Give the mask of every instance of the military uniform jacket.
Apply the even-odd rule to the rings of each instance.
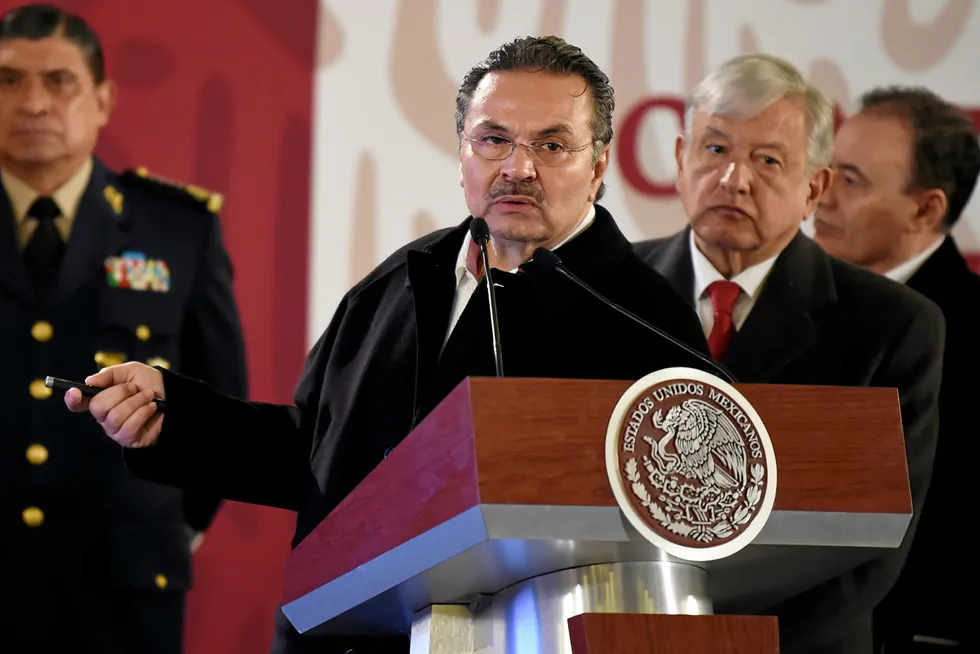
[[[247,403],[228,398],[187,377],[164,371],[167,411],[159,440],[153,447],[126,451],[127,462],[137,474],[245,501],[299,510],[294,546],[303,539],[411,430],[453,388],[467,376],[493,376],[495,372],[485,277],[471,298],[443,350],[456,284],[455,265],[470,219],[457,227],[435,232],[394,253],[344,296],[327,330],[313,347],[295,394],[295,407]],[[505,373],[509,376],[635,380],[652,371],[670,366],[706,367],[697,358],[623,317],[559,275],[526,266],[514,274],[494,270]],[[569,269],[602,294],[707,355],[707,346],[696,315],[663,277],[642,264],[606,210],[597,205],[594,223],[555,251]],[[324,637],[300,637],[281,619],[275,652],[343,652],[354,644]],[[358,652],[376,651],[363,642],[355,646]]]
[[[9,200],[0,186],[0,346],[5,371],[0,377],[0,509],[3,537],[0,541],[0,621],[13,620],[19,624],[4,629],[50,636],[84,618],[82,607],[85,594],[184,592],[192,582],[188,527],[202,531],[208,524],[220,500],[208,494],[184,494],[178,489],[135,478],[126,468],[118,448],[89,416],[69,413],[60,394],[45,388],[42,380],[48,375],[81,381],[102,367],[128,360],[149,362],[193,375],[232,395],[246,395],[246,372],[241,329],[232,289],[232,268],[223,246],[218,217],[185,191],[132,173],[118,175],[96,160],[76,213],[56,287],[46,305],[38,305],[16,241]],[[79,634],[64,633],[67,643],[79,643]]]
[[[845,575],[829,580],[777,606],[765,607],[765,612],[779,617],[781,653],[870,653],[872,648],[871,611],[893,585],[907,556],[930,482],[939,426],[939,399],[945,331],[943,316],[935,304],[901,285],[829,256],[807,236],[799,232],[776,260],[746,321],[733,339],[722,361],[741,383],[764,383],[897,388],[904,432],[914,515],[901,547]],[[689,303],[693,303],[694,276],[688,228],[672,237],[635,244],[636,251],[650,266],[667,276]],[[715,607],[744,613],[746,607]]]

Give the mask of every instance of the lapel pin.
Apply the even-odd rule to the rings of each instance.
[[[114,186],[109,185],[104,188],[104,197],[116,215],[120,215],[122,213],[123,203],[123,195]]]

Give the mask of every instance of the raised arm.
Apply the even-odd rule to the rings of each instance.
[[[139,477],[227,499],[297,510],[304,491],[312,482],[309,460],[322,389],[323,374],[345,308],[343,303],[331,325],[310,353],[295,395],[295,406],[249,402],[227,395],[192,377],[133,362],[107,368],[88,378],[85,383],[105,389],[89,400],[74,388],[66,393],[65,401],[71,411],[89,411],[111,438],[124,447],[127,466]],[[166,412],[157,412],[153,396],[166,400]]]

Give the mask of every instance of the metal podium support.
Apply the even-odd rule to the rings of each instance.
[[[471,605],[433,605],[415,614],[412,629],[411,654],[571,654],[567,624],[568,618],[585,613],[675,614],[703,615],[712,613],[712,604],[708,598],[706,571],[695,564],[672,562],[634,562],[597,565],[568,569],[525,580]]]

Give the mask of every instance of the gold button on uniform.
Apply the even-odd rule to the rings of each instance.
[[[52,389],[46,387],[42,379],[35,379],[30,383],[29,390],[32,397],[39,400],[43,400],[49,398],[52,394]]]
[[[155,578],[155,583],[158,588],[162,590],[166,588],[168,584],[168,580],[166,576],[162,574],[157,574]]]
[[[49,452],[45,446],[38,444],[31,444],[26,451],[26,457],[29,462],[34,465],[42,465],[48,460]]]
[[[38,527],[44,522],[44,513],[37,507],[29,507],[23,510],[22,515],[23,522],[29,527]]]
[[[136,329],[136,335],[139,340],[144,341],[149,340],[151,336],[151,332],[149,328],[145,325],[139,325]]]
[[[40,342],[47,342],[53,337],[53,329],[50,323],[42,320],[37,322],[32,326],[31,333],[34,339]]]

